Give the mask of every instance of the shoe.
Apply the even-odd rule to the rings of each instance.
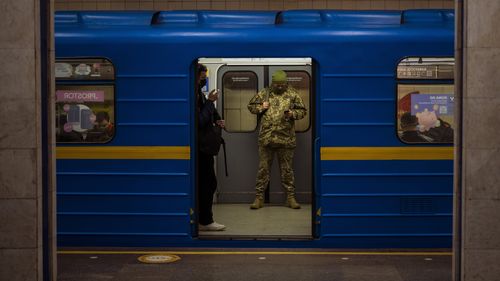
[[[206,225],[199,225],[199,231],[223,231],[226,227],[227,226],[214,222],[213,223]]]
[[[294,197],[291,197],[287,199],[286,206],[287,207],[294,209],[299,209],[301,208],[300,203],[299,205]]]
[[[256,198],[252,204],[250,205],[250,209],[258,209],[263,207],[263,199],[262,199],[258,197],[256,197]]]

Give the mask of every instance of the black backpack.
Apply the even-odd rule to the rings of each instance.
[[[222,137],[222,129],[216,125],[211,125],[213,126],[208,126],[199,132],[198,146],[200,151],[206,154],[215,156],[219,153],[221,145],[224,141]]]

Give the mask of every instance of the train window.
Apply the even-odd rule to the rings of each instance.
[[[254,72],[246,71],[230,71],[225,73],[222,79],[223,91],[224,117],[226,121],[225,125],[228,132],[251,132],[255,130],[257,125],[257,117],[246,108],[251,98],[258,92],[257,76]]]
[[[296,71],[286,70],[287,76],[287,80],[290,85],[297,90],[304,103],[305,107],[310,110],[310,78],[309,74],[305,71]],[[310,120],[310,114],[307,114],[304,118],[296,121],[295,126],[296,132],[303,132],[309,130]]]
[[[454,65],[454,58],[406,58],[399,63],[397,70],[398,83],[397,90],[397,120],[398,136],[400,140],[406,143],[453,143],[454,127],[453,115],[454,101],[453,69]]]
[[[114,86],[113,82],[114,78],[113,68],[110,62],[104,59],[67,59],[56,61],[56,141],[61,143],[104,143],[110,141],[113,137],[115,133],[114,124]]]

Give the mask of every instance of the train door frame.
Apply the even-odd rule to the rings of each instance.
[[[314,60],[310,57],[298,58],[283,58],[280,62],[276,61],[269,63],[274,58],[248,58],[257,64],[249,64],[239,60],[243,60],[246,58],[205,58],[201,57],[195,62],[205,65],[209,71],[209,88],[206,90],[218,89],[222,91],[218,103],[219,113],[225,118],[222,106],[224,105],[224,93],[222,87],[222,82],[223,74],[230,71],[249,71],[263,75],[264,80],[260,79],[257,82],[258,87],[257,91],[263,88],[265,82],[270,80],[269,75],[272,70],[282,69],[292,71],[305,71],[309,77],[309,88],[308,97],[309,107],[308,109],[309,123],[306,131],[310,138],[308,146],[310,148],[308,154],[310,163],[308,173],[308,179],[310,187],[307,191],[311,209],[309,216],[310,229],[309,234],[305,235],[296,234],[286,235],[275,239],[280,240],[289,238],[295,240],[299,239],[305,241],[318,238],[317,223],[317,183],[316,179],[317,157],[316,152],[318,152],[317,146],[315,121],[316,119],[316,108],[317,96],[315,91],[316,87],[314,78],[315,68]],[[238,240],[238,236],[226,235],[222,233],[218,238],[225,239]],[[204,239],[208,237],[199,234],[197,227],[193,236]],[[252,189],[251,189],[252,201],[254,196],[254,175],[252,175]],[[275,236],[263,235],[255,239],[268,239]],[[251,134],[258,134],[258,129],[256,128]],[[196,201],[198,200],[198,193],[195,189]],[[213,62],[217,60],[221,60],[219,64]],[[239,238],[245,239],[244,235]],[[221,163],[216,163],[216,167]],[[233,63],[228,61],[234,60]],[[196,131],[195,135],[197,139]]]

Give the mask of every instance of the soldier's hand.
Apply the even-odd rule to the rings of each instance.
[[[269,107],[269,102],[266,101],[262,103],[263,110],[264,109],[268,109]]]
[[[208,100],[212,101],[216,101],[218,99],[219,93],[218,95],[218,91],[217,89],[213,89],[209,94],[207,98]]]
[[[293,117],[293,113],[289,110],[286,110],[284,113],[286,119],[289,119]]]
[[[221,120],[216,120],[216,124],[221,128],[225,128],[225,120],[219,119]]]

